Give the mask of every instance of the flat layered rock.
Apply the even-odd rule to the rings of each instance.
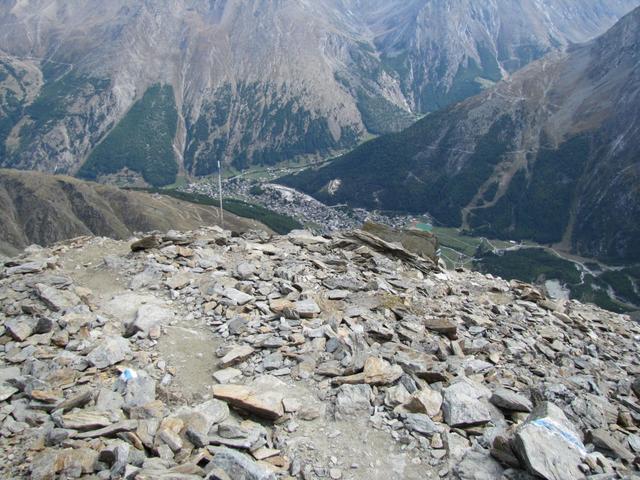
[[[96,430],[105,427],[110,426],[112,423],[109,416],[106,412],[82,410],[69,413],[62,416],[62,421],[64,428],[81,431]]]
[[[21,275],[38,273],[42,272],[47,269],[50,268],[56,264],[56,258],[47,258],[49,259],[31,261],[10,267],[5,270],[4,273],[6,276]]]
[[[73,293],[67,290],[60,290],[54,287],[44,284],[36,284],[35,289],[37,295],[50,309],[57,312],[71,308],[81,303],[81,301],[79,297]]]
[[[229,383],[233,380],[242,376],[242,372],[237,369],[229,367],[230,368],[225,368],[217,371],[213,373],[213,376],[216,381],[221,384],[225,384]]]
[[[603,429],[597,429],[589,432],[589,440],[596,448],[616,457],[624,460],[627,462],[632,462],[636,456],[632,452],[616,439],[607,431]]]
[[[300,318],[312,318],[321,313],[321,309],[315,301],[311,299],[308,299],[295,302],[293,306],[294,311],[298,314]]]
[[[232,406],[254,414],[260,417],[270,420],[276,420],[284,415],[284,408],[282,402],[284,395],[281,391],[263,387],[256,383],[261,379],[259,378],[251,385],[217,385],[212,387],[212,391],[215,398],[226,401]]]
[[[457,339],[457,324],[451,320],[444,318],[437,318],[431,317],[425,319],[423,323],[425,327],[429,330],[443,335],[450,339],[454,340]]]
[[[238,290],[234,288],[228,288],[224,290],[223,295],[234,302],[239,306],[243,306],[254,300],[253,296]]]
[[[240,363],[252,356],[256,352],[253,348],[247,345],[246,345],[236,347],[231,350],[222,358],[220,363],[223,368],[226,368]]]
[[[494,392],[490,398],[491,403],[501,409],[512,411],[529,413],[533,408],[532,402],[524,396],[504,388],[499,388]]]
[[[0,383],[0,402],[10,399],[13,395],[19,392],[20,391],[16,388],[12,386],[6,384]]]

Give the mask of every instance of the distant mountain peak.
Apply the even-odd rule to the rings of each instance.
[[[150,2],[127,0],[68,2],[60,0],[17,0],[0,3],[0,165],[76,174],[88,160],[101,179],[120,172],[123,164],[141,180],[150,166],[174,179],[177,174],[205,175],[216,171],[218,159],[239,170],[256,165],[272,165],[289,159],[318,159],[354,146],[368,135],[398,131],[412,123],[417,115],[434,111],[475,94],[551,50],[597,36],[637,4],[637,0],[584,0],[577,9],[574,0],[493,0],[487,3],[468,0],[375,0],[257,1],[161,0]],[[145,108],[145,118],[158,118],[175,109],[177,116],[175,128],[163,128],[161,143],[173,153],[156,166],[155,155],[145,150],[146,140],[130,150],[126,158],[114,155],[106,159],[94,152],[99,145],[120,140],[109,136],[136,120],[126,116]],[[173,101],[165,95],[162,102],[142,102],[155,86],[173,88]]]

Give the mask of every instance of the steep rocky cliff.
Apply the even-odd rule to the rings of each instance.
[[[425,0],[382,0],[257,1],[206,0],[142,2],[131,0],[69,2],[37,0],[9,0],[0,5],[0,165],[75,174],[88,159],[90,164],[79,172],[87,178],[100,178],[120,170],[123,164],[152,184],[170,184],[178,171],[204,175],[216,170],[219,159],[238,168],[327,153],[353,146],[368,133],[383,133],[407,127],[417,114],[432,111],[469,96],[544,53],[597,35],[639,2],[635,0],[584,0],[577,9],[573,1],[493,0],[488,2]],[[126,145],[127,155],[100,151],[95,150],[100,143]],[[148,175],[150,169],[160,173],[158,177]]]
[[[354,205],[419,213],[429,212],[438,222],[451,226],[462,226],[479,234],[516,239],[533,239],[545,244],[560,243],[584,255],[633,261],[640,260],[639,226],[640,208],[639,120],[640,96],[640,9],[636,9],[596,41],[570,48],[566,53],[554,53],[516,73],[513,77],[462,103],[430,115],[405,131],[369,142],[323,169],[308,171],[283,182],[310,192],[330,203],[348,202]]]

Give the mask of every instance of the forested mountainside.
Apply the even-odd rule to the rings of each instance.
[[[546,53],[597,36],[637,4],[638,0],[583,0],[578,8],[573,0],[493,0],[485,2],[466,0],[314,0],[251,0],[247,2],[224,0],[161,0],[150,2],[127,0],[68,2],[60,0],[10,0],[0,3],[0,165],[103,179],[126,168],[131,175],[154,185],[170,184],[179,173],[202,175],[217,171],[217,159],[238,169],[295,159],[316,157],[355,146],[368,135],[402,130],[421,114],[434,111],[473,94]]]
[[[528,66],[509,79],[464,102],[430,115],[404,131],[371,141],[323,168],[284,179],[283,183],[312,193],[328,203],[347,202],[355,206],[420,213],[429,212],[438,222],[451,226],[461,226],[480,234],[516,239],[532,239],[545,244],[561,243],[584,255],[612,259],[639,260],[640,176],[639,145],[640,77],[640,9],[636,9],[597,40],[571,48],[565,53],[554,53]]]

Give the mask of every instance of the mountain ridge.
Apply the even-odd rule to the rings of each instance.
[[[427,117],[403,132],[371,141],[323,168],[284,179],[283,183],[310,192],[328,203],[349,202],[355,206],[430,214],[444,225],[466,227],[478,233],[512,239],[533,239],[541,243],[560,243],[588,256],[637,260],[640,256],[636,241],[637,227],[632,220],[640,213],[638,146],[633,134],[640,128],[635,112],[640,105],[640,66],[635,54],[640,36],[640,9],[636,9],[599,39],[549,56],[526,67],[507,80],[477,96]]]
[[[139,231],[146,232],[154,230],[166,231],[172,229],[196,228],[208,225],[220,225],[219,212],[217,208],[188,203],[172,198],[138,192],[129,191],[63,176],[52,176],[35,172],[24,172],[0,169],[0,253],[15,255],[22,249],[32,244],[47,246],[57,242],[80,236],[94,235],[126,240]],[[258,228],[269,231],[267,227],[255,221],[240,218],[225,211],[226,227],[241,231]]]
[[[636,4],[637,0],[590,0],[577,10],[569,0],[555,0],[549,14],[534,0],[495,0],[485,5],[463,0],[447,3],[434,0],[397,1],[323,0],[317,2],[257,1],[245,5],[229,0],[177,2],[91,1],[71,5],[63,1],[13,0],[0,6],[0,93],[0,144],[0,166],[74,174],[154,85],[173,87],[173,101],[157,108],[175,109],[178,115],[175,134],[167,131],[165,141],[174,147],[173,169],[183,174],[204,175],[217,171],[217,159],[238,169],[300,158],[312,159],[352,147],[368,133],[383,133],[407,127],[416,115],[437,109],[474,93],[548,51],[596,35]],[[129,160],[134,167],[149,161],[149,156],[134,149]],[[99,169],[107,175],[120,166],[107,160]]]

